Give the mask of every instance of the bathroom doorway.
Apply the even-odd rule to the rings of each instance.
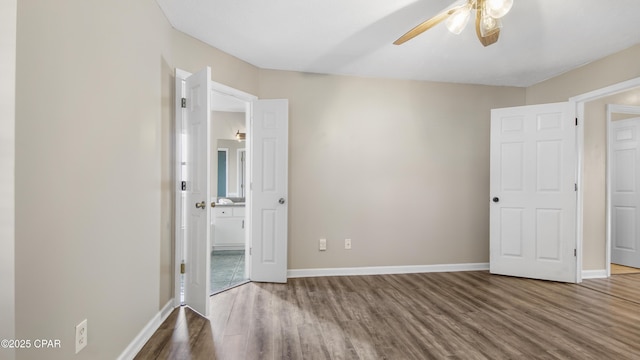
[[[210,291],[212,295],[245,283],[249,281],[246,260],[246,220],[244,183],[247,164],[245,160],[247,131],[247,102],[226,94],[216,92],[212,97],[211,135],[211,193],[215,194],[211,200],[214,205],[211,212],[211,232]]]

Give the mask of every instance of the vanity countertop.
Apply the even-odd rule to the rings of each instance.
[[[216,203],[215,207],[245,207],[245,203],[238,203],[224,204]]]

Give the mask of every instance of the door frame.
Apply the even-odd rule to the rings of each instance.
[[[582,283],[583,261],[583,246],[584,186],[584,131],[585,107],[586,103],[595,100],[629,90],[640,87],[640,76],[632,79],[608,86],[589,92],[569,98],[569,101],[575,103],[578,122],[577,131],[577,158],[578,162],[577,171],[578,192],[577,201],[576,232],[577,236],[576,243],[576,251],[577,259],[576,264],[577,268],[576,275],[577,273],[576,283]],[[606,269],[606,277],[610,276],[610,269]],[[609,237],[606,241],[610,241]]]
[[[606,277],[611,277],[612,236],[613,229],[611,208],[612,204],[611,200],[612,188],[611,178],[612,176],[611,172],[612,168],[611,159],[613,145],[609,138],[613,124],[612,123],[612,113],[622,113],[640,116],[640,107],[614,104],[607,104],[606,107],[606,185],[606,250],[606,259],[605,263],[606,269]]]
[[[193,74],[189,72],[176,67],[175,72],[175,100],[174,104],[175,112],[175,151],[174,164],[175,168],[174,177],[174,189],[175,193],[174,200],[175,215],[174,220],[175,237],[174,248],[174,295],[173,302],[175,307],[182,306],[180,286],[181,278],[181,265],[184,258],[184,228],[181,185],[182,177],[182,136],[183,122],[182,109],[180,105],[184,90],[183,84],[185,79]],[[259,98],[256,96],[217,82],[210,80],[212,92],[216,92],[233,97],[245,103],[245,120],[248,137],[250,136],[251,122],[252,101]],[[246,220],[247,224],[250,224],[251,195],[249,191],[245,196]],[[248,253],[251,240],[251,230],[245,231],[245,253]],[[250,158],[245,156],[246,162],[246,176],[250,179]],[[245,263],[246,272],[250,277],[250,267],[247,260]],[[248,140],[245,145],[245,149],[250,146]],[[207,198],[207,203],[211,200]]]

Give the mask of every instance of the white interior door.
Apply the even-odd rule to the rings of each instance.
[[[576,244],[576,139],[575,110],[571,103],[558,103],[491,110],[490,193],[490,273],[558,281],[573,282],[577,281],[575,252]]]
[[[611,168],[611,222],[612,226],[611,233],[611,263],[640,268],[640,234],[637,229],[640,222],[640,192],[638,191],[640,183],[640,149],[638,145],[638,139],[640,127],[640,117],[612,122],[609,135],[610,148],[609,161]]]
[[[288,100],[255,100],[252,104],[252,125],[250,133],[251,168],[250,172],[252,197],[251,212],[252,241],[251,246],[251,280],[266,282],[286,282],[287,276],[287,241],[288,185]]]
[[[207,67],[185,79],[185,86],[186,109],[184,109],[184,128],[187,143],[186,152],[183,156],[186,164],[186,206],[184,210],[186,212],[185,257],[184,299],[185,304],[204,316],[209,316],[210,276],[210,208],[209,204],[210,196],[210,143],[209,138],[210,116],[211,69]]]

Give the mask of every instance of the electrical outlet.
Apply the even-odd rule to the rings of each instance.
[[[323,238],[319,240],[319,250],[322,251],[326,251],[327,249],[327,240]]]
[[[350,250],[352,247],[351,239],[345,239],[345,249],[346,249]]]
[[[87,319],[85,319],[75,327],[76,333],[76,339],[75,343],[76,347],[76,354],[82,350],[87,344]]]

